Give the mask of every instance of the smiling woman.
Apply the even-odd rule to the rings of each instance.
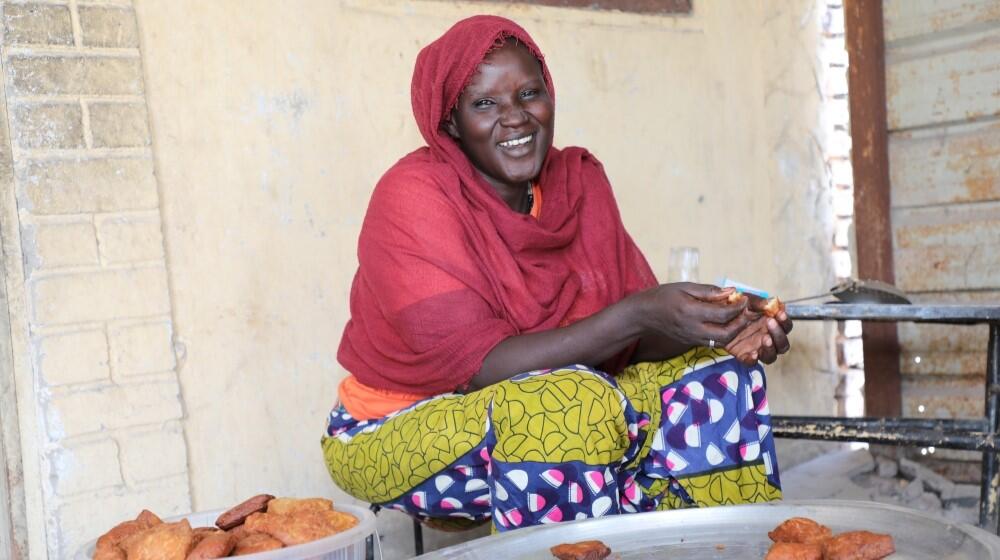
[[[763,316],[764,301],[713,286],[687,283],[660,285],[622,223],[612,189],[599,161],[582,147],[553,148],[555,89],[539,48],[521,27],[501,17],[478,16],[461,21],[417,56],[411,90],[414,115],[427,146],[404,157],[383,176],[374,190],[359,240],[359,267],[351,291],[351,318],[344,332],[337,358],[350,373],[339,388],[340,404],[331,412],[323,446],[327,466],[336,484],[357,498],[404,511],[438,526],[492,521],[500,531],[541,523],[667,508],[764,501],[780,497],[762,366],[788,350],[791,324],[786,315]]]

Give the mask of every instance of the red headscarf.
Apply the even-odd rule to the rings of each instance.
[[[412,108],[426,146],[404,157],[381,178],[373,193],[359,240],[359,266],[351,291],[351,318],[345,329],[338,354],[339,363],[369,387],[429,395],[465,388],[493,347],[507,337],[564,326],[592,314],[634,292],[655,285],[656,280],[648,264],[623,227],[611,188],[600,163],[582,148],[550,149],[538,181],[545,200],[538,219],[512,211],[478,174],[457,143],[440,127],[485,56],[513,36],[539,59],[546,84],[554,100],[554,89],[541,52],[527,33],[511,20],[493,16],[475,16],[459,22],[418,54],[411,87]]]

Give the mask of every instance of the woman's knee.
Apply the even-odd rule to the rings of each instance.
[[[609,464],[620,458],[629,444],[628,423],[626,416],[627,402],[624,395],[605,374],[588,369],[566,368],[542,373],[525,375],[502,384],[495,395],[491,407],[492,428],[496,442],[493,455],[499,460],[535,461],[554,463],[574,460],[595,463]]]

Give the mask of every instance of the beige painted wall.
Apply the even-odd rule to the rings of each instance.
[[[791,297],[829,287],[831,233],[828,182],[822,159],[815,72],[818,17],[815,0],[755,3],[697,0],[691,17],[654,17],[501,4],[422,1],[302,0],[280,3],[264,0],[135,0],[161,201],[194,508],[214,508],[259,491],[300,495],[332,493],[317,447],[325,416],[343,372],[334,357],[347,312],[358,230],[373,184],[388,166],[421,143],[408,104],[410,75],[416,51],[461,17],[479,12],[504,13],[526,26],[546,53],[557,89],[557,145],[585,145],[602,159],[615,187],[627,226],[662,278],[671,246],[692,245],[701,248],[703,281],[726,274]],[[799,326],[796,331],[795,371],[776,369],[771,377],[772,405],[777,412],[833,412],[832,385],[831,367],[827,328]]]

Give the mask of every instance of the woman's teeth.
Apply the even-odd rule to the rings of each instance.
[[[499,143],[500,147],[513,147],[525,144],[533,139],[533,134],[527,136]]]

